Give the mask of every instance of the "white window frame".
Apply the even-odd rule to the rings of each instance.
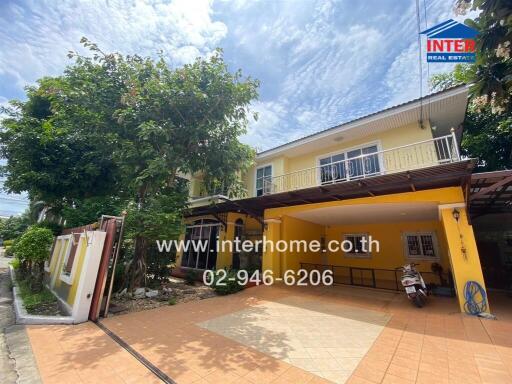
[[[364,253],[360,252],[345,252],[342,250],[343,253],[345,258],[347,258],[368,259],[372,257],[372,255],[369,251]],[[366,245],[368,246],[369,233],[344,233],[343,236],[343,241],[346,241],[348,237],[359,237],[366,238],[367,240]]]
[[[414,232],[407,232],[403,233],[403,243],[405,258],[408,260],[416,260],[436,262],[440,262],[440,256],[438,243],[437,236],[435,231],[416,231]],[[434,256],[424,255],[420,236],[430,236],[432,240],[432,243],[435,255]],[[416,236],[419,242],[421,255],[409,255],[408,236]]]
[[[59,263],[62,251],[62,246],[64,242],[64,238],[60,236],[56,238],[54,245],[52,249],[52,253],[50,254],[50,258],[44,262],[44,271],[50,273],[51,271],[51,267],[56,265],[54,264]],[[58,252],[58,254],[54,254],[54,253],[57,248],[58,247],[59,247]]]
[[[53,271],[50,282],[51,287],[53,288],[58,277],[59,279],[62,271],[58,269],[60,265],[62,269],[61,261],[64,256],[65,258],[65,253],[69,253],[71,249],[72,244],[71,235],[62,235],[57,237],[57,241],[61,241],[61,244],[58,255],[56,255],[56,261],[51,260],[49,267],[51,273],[52,263],[55,262]],[[63,246],[66,244],[66,240],[69,240],[67,247]]]
[[[272,181],[272,179],[274,176],[273,165],[272,163],[268,163],[257,167],[255,170],[254,177],[254,196],[257,197],[265,196],[265,194],[263,194],[260,196],[258,196],[257,192],[258,190],[257,185],[257,181],[258,179],[257,174],[259,169],[263,169],[264,171],[264,168],[270,167],[271,173],[270,177]],[[264,184],[263,186],[263,190],[264,188]]]
[[[209,239],[211,235],[211,228],[216,226],[218,231],[216,236],[219,236],[222,227],[220,222],[214,223],[204,223],[204,220],[214,220],[207,218],[200,218],[200,224],[194,224],[186,225],[186,229],[193,228],[200,228],[201,234],[202,237],[202,232],[205,228],[209,228],[210,230],[208,238]],[[200,271],[207,270],[209,258],[210,258],[211,249],[209,249],[205,263],[205,268],[200,268],[198,267],[200,248],[196,252],[196,261],[195,266],[191,267],[192,266],[180,266],[180,268],[193,270]],[[185,255],[183,252],[181,262],[183,263]],[[218,259],[219,250],[217,250],[217,257]],[[188,258],[188,253],[187,256]]]
[[[344,154],[345,158],[344,161],[348,161],[348,152],[355,150],[362,149],[373,146],[377,146],[377,150],[376,154],[378,155],[379,163],[380,174],[385,174],[385,170],[383,158],[382,153],[383,152],[381,140],[375,140],[375,141],[364,143],[363,144],[347,148],[345,148],[335,151],[323,154],[316,157],[316,163],[319,170],[320,170],[322,166],[320,163],[321,160],[327,157]],[[318,186],[323,185],[321,181],[321,172],[319,171],[316,176]],[[337,182],[340,182],[347,179],[343,179]],[[324,166],[330,164],[324,164]]]
[[[70,242],[63,261],[60,272],[60,280],[69,285],[72,285],[77,268],[78,261],[76,255],[80,250],[82,243],[82,241],[86,241],[86,237],[84,233],[81,233],[79,238],[78,243],[75,249],[75,256],[71,270],[69,274],[64,271],[64,269],[69,259],[74,239],[74,235],[70,235]]]

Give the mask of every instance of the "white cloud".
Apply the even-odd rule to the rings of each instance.
[[[251,106],[251,110],[258,113],[258,120],[250,122],[247,133],[246,135],[242,136],[241,141],[253,146],[258,150],[262,150],[268,148],[270,143],[279,143],[284,140],[288,141],[286,132],[281,125],[285,124],[286,111],[286,107],[280,103],[276,102],[263,102],[257,101]]]
[[[15,80],[18,90],[28,83],[32,83],[39,77],[61,73],[68,61],[66,55],[69,50],[82,50],[79,41],[82,35],[97,43],[104,50],[133,54],[154,55],[162,49],[170,62],[177,65],[192,61],[198,56],[209,54],[228,33],[225,24],[212,20],[212,2],[207,0],[174,0],[170,2],[145,0],[133,1],[126,0],[112,1],[93,0],[86,2],[45,0],[47,1],[32,1],[24,6],[12,3],[4,5],[0,21],[2,28],[0,32],[0,76],[8,76]]]

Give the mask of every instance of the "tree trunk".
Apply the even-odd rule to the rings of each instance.
[[[142,286],[145,280],[146,259],[147,251],[147,239],[139,235],[135,237],[134,251],[134,255],[132,260],[130,264],[130,269],[129,274],[130,278],[129,285],[129,291]]]
[[[35,263],[32,265],[32,276],[30,280],[30,284],[32,292],[38,292],[42,291],[43,287],[44,273],[44,261],[40,261]]]

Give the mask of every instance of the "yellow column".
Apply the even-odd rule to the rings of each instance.
[[[219,234],[219,244],[220,248],[218,249],[216,267],[218,269],[230,267],[232,264],[232,251],[228,242],[228,241],[232,242],[234,239],[234,231],[235,227],[233,222],[229,221],[228,220],[226,228],[221,230]],[[224,246],[222,244],[223,240],[225,242]]]
[[[274,278],[281,277],[281,259],[280,254],[275,247],[277,243],[281,238],[281,220],[277,219],[265,219],[265,228],[263,234],[263,240],[267,242],[267,243],[263,251],[262,266],[262,271],[271,270]],[[271,247],[270,242],[273,242],[274,247]]]
[[[477,281],[485,290],[485,284],[482,272],[479,256],[472,226],[468,222],[467,212],[464,206],[452,206],[444,208],[441,204],[440,209],[440,214],[446,236],[449,252],[451,267],[458,299],[461,310],[463,313],[465,300],[464,295],[464,288],[467,281]],[[458,220],[453,216],[457,216],[457,211],[459,216]]]

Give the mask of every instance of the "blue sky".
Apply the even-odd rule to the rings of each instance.
[[[171,65],[179,65],[209,54],[218,46],[224,49],[226,61],[233,70],[241,68],[245,74],[261,80],[260,98],[252,107],[259,112],[260,120],[251,123],[247,134],[241,140],[262,150],[420,96],[415,0],[315,1],[311,0],[217,1],[195,0],[157,1],[103,1],[3,0],[0,5],[0,105],[11,99],[24,97],[23,87],[46,75],[58,75],[69,62],[66,55],[69,50],[81,50],[79,40],[83,35],[98,43],[103,49],[130,54],[154,55],[161,49]],[[421,30],[451,18],[463,21],[452,13],[452,0],[426,0],[426,14],[421,0]],[[424,75],[449,70],[452,64],[432,64],[428,67],[424,65]],[[0,205],[0,212],[13,201],[2,201]]]

